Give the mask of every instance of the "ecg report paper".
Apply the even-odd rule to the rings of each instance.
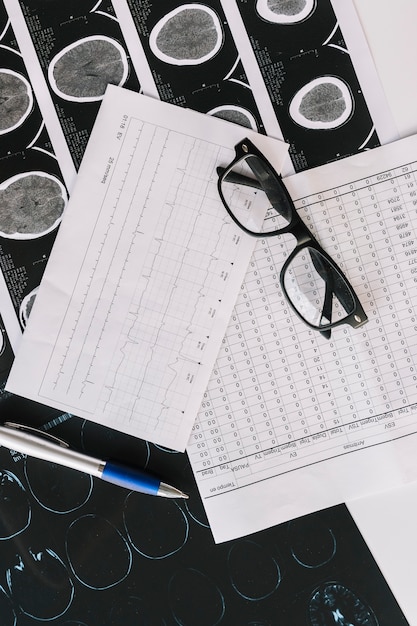
[[[216,541],[225,541],[349,500],[417,479],[416,447],[417,443],[417,220],[417,136],[293,176],[285,180],[301,217],[349,278],[370,320],[358,330],[345,325],[333,330],[329,341],[303,324],[293,313],[281,293],[279,271],[296,241],[290,234],[259,242],[252,258],[187,449]]]
[[[8,381],[9,390],[113,428],[177,450],[184,451],[253,249],[253,240],[243,235],[228,217],[218,194],[216,166],[230,162],[234,156],[234,145],[248,133],[239,126],[110,86],[103,102],[31,316]],[[287,145],[249,131],[249,135],[276,160],[279,168],[287,153]]]

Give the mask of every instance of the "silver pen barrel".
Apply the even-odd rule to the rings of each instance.
[[[101,478],[103,464],[100,460],[52,442],[39,436],[34,436],[28,433],[18,429],[8,427],[0,426],[0,444],[14,451],[33,457],[51,462]]]

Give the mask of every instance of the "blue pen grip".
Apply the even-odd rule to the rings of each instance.
[[[157,495],[160,484],[160,480],[138,469],[130,468],[115,462],[107,462],[102,473],[102,479],[122,487],[142,493],[153,495]]]

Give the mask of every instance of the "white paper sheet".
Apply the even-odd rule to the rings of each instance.
[[[417,42],[415,34],[415,26],[417,10],[416,4],[411,0],[397,0],[395,4],[395,12],[390,0],[384,0],[378,4],[378,11],[375,13],[375,5],[367,0],[353,0],[357,11],[380,78],[389,107],[400,136],[405,137],[417,133],[416,105],[417,97],[417,82],[410,79],[409,71],[410,63],[414,63],[417,58]]]
[[[414,224],[417,207],[417,135],[357,156],[285,179],[300,214],[324,247],[346,273],[361,300],[370,321],[356,331],[345,325],[334,330],[329,341],[307,327],[293,315],[281,293],[278,274],[288,252],[294,248],[295,240],[290,234],[257,245],[188,447],[188,451],[216,542],[238,537],[338,503],[417,480],[415,459],[417,402],[417,242]]]
[[[227,165],[234,156],[234,145],[248,134],[241,127],[110,86],[101,108],[31,316],[7,385],[10,391],[168,447],[184,450],[253,249],[254,239],[244,236],[228,217],[217,191],[216,165]],[[286,144],[248,132],[280,167],[287,153]]]

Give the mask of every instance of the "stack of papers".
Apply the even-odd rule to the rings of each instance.
[[[21,395],[164,446],[184,451],[206,388],[256,240],[246,236],[230,220],[218,194],[216,166],[226,166],[234,157],[234,146],[248,134],[270,156],[279,170],[287,153],[287,145],[219,119],[182,109],[114,86],[109,86],[93,131],[31,316],[8,382],[8,388]]]

